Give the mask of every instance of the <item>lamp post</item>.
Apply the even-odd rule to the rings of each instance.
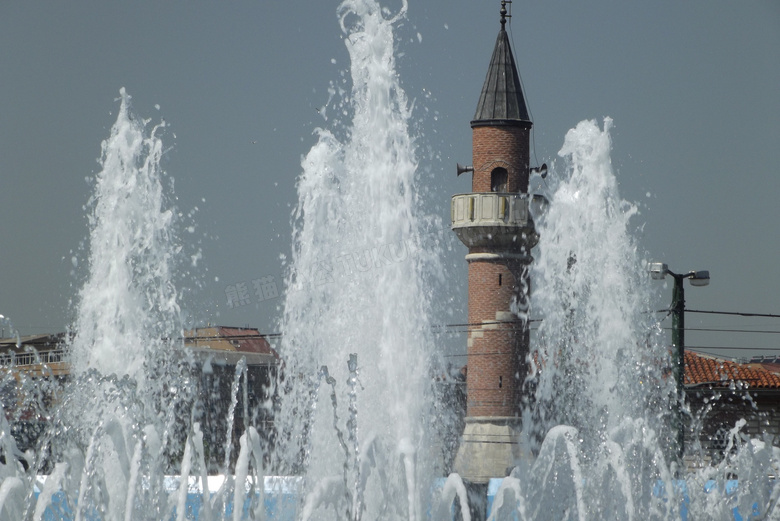
[[[670,310],[672,314],[672,344],[676,351],[676,355],[672,368],[673,374],[676,384],[678,403],[677,425],[678,445],[678,456],[681,460],[684,452],[684,426],[683,417],[684,389],[684,360],[685,344],[684,340],[685,328],[685,315],[684,280],[689,279],[692,286],[707,286],[710,280],[709,271],[692,271],[682,274],[672,272],[665,263],[654,262],[649,264],[648,268],[653,279],[658,280],[664,279],[667,274],[673,277],[674,281],[673,292],[673,298]]]

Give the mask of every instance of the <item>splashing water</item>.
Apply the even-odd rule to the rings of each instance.
[[[606,119],[603,132],[593,121],[584,121],[569,132],[559,154],[569,160],[568,175],[553,188],[552,203],[538,226],[540,235],[539,254],[533,265],[535,285],[533,300],[536,310],[543,318],[536,338],[537,362],[543,366],[536,394],[544,403],[554,396],[556,401],[537,408],[543,430],[562,422],[592,433],[614,430],[625,417],[641,417],[648,404],[660,390],[657,368],[668,366],[665,349],[658,347],[649,314],[650,292],[634,242],[629,232],[629,220],[638,212],[634,206],[620,199],[610,160],[610,120]]]
[[[159,163],[163,150],[162,141],[157,135],[165,126],[164,122],[155,126],[145,135],[145,124],[129,113],[129,97],[122,88],[119,115],[109,138],[103,142],[102,169],[95,179],[95,192],[90,202],[92,212],[89,217],[90,232],[89,277],[80,293],[80,303],[72,347],[75,371],[82,372],[93,368],[104,374],[127,375],[137,380],[144,377],[142,368],[147,354],[158,350],[160,339],[180,336],[180,311],[172,273],[180,247],[176,245],[173,223],[175,213],[166,204]]]
[[[645,519],[661,512],[665,517],[670,506],[651,496],[658,479],[669,481],[671,476],[662,438],[668,435],[664,414],[647,418],[646,410],[670,411],[671,390],[661,368],[668,367],[668,356],[647,313],[651,296],[628,222],[637,212],[636,207],[620,199],[610,160],[611,143],[609,132],[612,122],[607,117],[602,131],[594,121],[584,121],[569,131],[559,155],[565,158],[569,167],[552,191],[550,208],[539,221],[539,253],[533,267],[534,284],[533,305],[543,320],[536,335],[535,358],[539,370],[534,407],[525,412],[526,442],[533,445],[546,435],[533,465],[532,477],[521,485],[537,492],[533,502],[526,499],[526,509],[532,504],[539,514],[547,516],[546,508],[555,504],[555,518],[586,519],[608,518]]]
[[[283,323],[284,340],[282,348],[293,390],[283,398],[280,422],[292,442],[283,453],[290,467],[304,466],[306,499],[302,519],[353,519],[381,517],[385,519],[421,519],[420,498],[431,478],[425,419],[432,402],[430,388],[433,378],[428,366],[433,343],[428,322],[430,304],[422,273],[435,267],[436,249],[421,244],[424,225],[433,221],[420,213],[420,200],[415,191],[416,166],[415,147],[407,129],[411,111],[395,70],[393,26],[406,13],[406,3],[394,18],[387,19],[377,1],[344,1],[338,9],[351,61],[352,90],[343,100],[353,117],[341,140],[331,130],[317,129],[318,142],[304,158],[298,185],[299,202],[294,214],[294,249]],[[352,369],[346,363],[355,354]]]
[[[436,273],[436,244],[423,243],[427,225],[440,229],[438,220],[419,214],[420,201],[415,189],[417,162],[408,124],[411,110],[394,68],[393,25],[406,15],[406,3],[393,18],[374,1],[344,1],[338,9],[352,63],[353,87],[338,107],[354,118],[350,126],[318,130],[319,141],[306,156],[298,186],[300,201],[295,213],[294,252],[284,317],[285,391],[278,416],[279,444],[271,459],[280,469],[305,473],[301,518],[381,516],[388,519],[421,519],[423,496],[434,474],[427,426],[431,413],[433,375],[428,365],[433,343],[428,317],[429,299],[422,273]],[[71,518],[156,519],[185,516],[186,479],[191,472],[205,474],[203,433],[187,408],[195,401],[170,339],[181,337],[180,312],[172,276],[180,248],[173,228],[175,212],[166,205],[160,170],[162,124],[151,127],[131,115],[128,95],[122,89],[119,116],[103,146],[102,171],[95,177],[95,193],[89,204],[90,244],[89,275],[80,295],[79,310],[70,344],[73,381],[60,391],[60,404],[28,473],[12,465],[1,465],[5,485],[0,496],[0,512],[23,512],[38,520],[47,508],[62,508]],[[245,426],[235,464],[236,479],[260,478],[267,454],[253,428]],[[249,496],[241,487],[221,488],[212,498],[204,477],[202,519],[220,518],[231,496],[235,502]],[[53,466],[37,501],[31,485],[35,475]],[[181,472],[181,485],[172,493],[163,483],[166,470]],[[334,262],[344,267],[336,279],[327,280]],[[234,402],[240,376],[237,371],[233,392]],[[3,454],[18,454],[10,445]],[[64,506],[53,499],[61,493]],[[2,443],[14,441],[2,433]]]
[[[449,519],[453,500],[469,518],[466,487],[456,474],[444,481],[439,502],[429,500],[428,490],[440,470],[431,445],[435,349],[429,319],[431,308],[429,278],[441,271],[437,245],[423,239],[441,223],[421,211],[415,143],[408,130],[411,110],[395,70],[393,28],[406,16],[406,1],[394,17],[374,0],[345,0],[338,11],[351,61],[352,90],[342,93],[335,112],[351,116],[351,123],[316,130],[318,141],[304,158],[293,220],[293,249],[282,326],[285,367],[276,412],[276,446],[269,455],[260,433],[246,422],[237,447],[226,447],[223,471],[227,474],[233,449],[237,454],[233,475],[220,490],[209,490],[205,457],[207,441],[196,420],[194,387],[175,354],[181,334],[179,295],[172,281],[180,248],[160,169],[162,124],[153,126],[132,116],[124,89],[117,120],[105,142],[90,209],[89,276],[82,290],[71,343],[74,381],[67,388],[54,390],[62,400],[36,453],[22,453],[14,443],[4,414],[0,423],[0,519],[44,519],[48,508],[70,519],[186,519],[190,475],[201,477],[200,519],[242,519],[242,509],[225,507],[250,502],[249,515],[263,519],[263,488],[244,488],[242,482],[261,482],[267,459],[275,470],[304,476],[299,495],[298,519]],[[535,396],[524,412],[522,441],[527,453],[496,494],[491,519],[680,519],[732,519],[734,509],[780,519],[780,489],[766,478],[778,469],[778,451],[763,441],[751,440],[717,465],[684,475],[676,459],[670,417],[675,408],[674,387],[667,376],[670,359],[659,330],[648,314],[650,293],[629,224],[637,208],[620,198],[610,159],[610,119],[601,127],[586,120],[568,133],[560,153],[568,166],[551,188],[551,205],[544,215],[534,216],[541,239],[533,268],[533,313],[544,318],[534,340]],[[230,440],[240,391],[246,404],[246,365],[236,365],[226,428]],[[739,491],[727,494],[726,477],[739,475]],[[162,483],[171,469],[181,476],[175,489]],[[23,389],[40,394],[39,383],[29,380]],[[711,480],[717,484],[706,494],[701,485]]]
[[[171,455],[179,450],[184,423],[176,415],[186,394],[181,345],[182,333],[178,295],[172,279],[180,247],[175,233],[173,208],[169,206],[163,185],[161,133],[166,124],[152,126],[131,114],[129,96],[122,88],[120,109],[109,138],[102,145],[101,171],[96,175],[89,219],[90,233],[89,274],[80,294],[80,304],[70,348],[73,383],[67,388],[56,424],[64,430],[76,429],[68,441],[86,448],[78,491],[77,519],[94,508],[111,520],[160,514],[168,509],[163,497],[157,494]],[[71,473],[64,476],[71,481],[75,476]],[[138,478],[145,475],[145,487]]]
[[[638,209],[620,198],[610,159],[612,121],[607,117],[601,130],[595,121],[584,121],[569,131],[559,155],[566,159],[567,169],[551,189],[551,203],[547,212],[536,220],[541,242],[533,270],[535,287],[532,306],[543,320],[537,333],[532,360],[536,365],[535,396],[524,412],[523,444],[537,457],[522,461],[497,491],[491,520],[513,516],[525,520],[558,519],[577,520],[608,519],[734,519],[734,507],[744,514],[769,510],[778,494],[768,478],[777,462],[777,451],[762,441],[753,440],[747,448],[720,465],[690,472],[677,460],[672,417],[676,410],[674,383],[668,376],[671,362],[658,326],[649,315],[651,295],[644,267],[628,224]],[[728,475],[740,475],[739,491],[726,493]]]
[[[102,145],[101,170],[94,178],[94,193],[89,202],[89,274],[79,294],[78,312],[66,351],[70,353],[70,381],[62,387],[55,377],[39,383],[20,372],[21,384],[46,387],[37,399],[29,402],[34,414],[49,415],[48,426],[34,453],[23,457],[31,472],[13,472],[24,485],[21,493],[0,498],[0,513],[24,513],[17,518],[41,519],[46,509],[58,510],[69,519],[136,519],[163,518],[170,509],[161,484],[174,454],[179,450],[188,421],[177,417],[185,400],[191,402],[180,347],[175,339],[182,338],[177,292],[172,281],[180,249],[173,224],[175,212],[168,206],[160,164],[163,148],[159,135],[165,123],[154,126],[131,115],[130,98],[122,88],[120,109],[109,138]],[[31,485],[36,475],[48,473],[36,503]],[[51,398],[60,402],[53,411],[44,404]],[[61,494],[62,501],[53,506],[52,498]],[[4,454],[13,454],[13,447],[5,447]]]

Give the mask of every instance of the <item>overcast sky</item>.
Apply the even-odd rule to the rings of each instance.
[[[0,310],[22,334],[62,331],[73,316],[72,304],[80,283],[71,261],[88,235],[84,208],[92,188],[86,179],[97,172],[101,145],[115,119],[119,89],[125,86],[139,116],[168,122],[164,168],[175,181],[176,204],[185,214],[197,206],[195,240],[205,255],[198,271],[204,287],[184,306],[203,321],[275,331],[281,298],[253,299],[249,305],[227,307],[226,287],[271,276],[281,285],[284,271],[279,256],[290,252],[290,216],[301,157],[314,142],[313,129],[327,124],[318,110],[327,104],[329,82],[340,82],[349,64],[333,1],[123,2],[10,0],[0,3],[0,264]],[[640,248],[677,271],[710,269],[712,284],[686,291],[688,309],[780,314],[779,238],[780,195],[780,3],[709,0],[639,2],[581,1],[514,2],[510,32],[534,123],[535,155],[539,163],[556,159],[566,131],[583,119],[613,117],[613,160],[623,197],[641,206],[635,223]],[[409,0],[408,17],[398,29],[399,71],[408,96],[413,99],[423,181],[439,195],[430,208],[448,222],[450,195],[470,191],[470,176],[455,176],[455,162],[471,164],[470,124],[498,30],[499,0]],[[689,331],[686,343],[712,353],[739,356],[780,353],[760,349],[780,347],[779,334],[709,333]],[[687,315],[688,327],[780,331],[780,319]],[[453,323],[465,322],[466,263],[457,249],[449,289],[438,298],[454,309]],[[669,305],[671,286],[659,288],[659,306]],[[400,0],[386,3],[395,12]]]

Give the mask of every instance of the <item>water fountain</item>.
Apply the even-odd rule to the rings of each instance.
[[[191,403],[188,382],[175,338],[181,338],[179,299],[173,283],[180,245],[173,226],[176,215],[167,198],[160,163],[164,123],[152,126],[132,115],[129,95],[122,89],[118,117],[102,147],[101,170],[94,178],[94,194],[88,204],[89,238],[88,276],[79,294],[78,315],[67,343],[70,356],[70,383],[63,385],[54,377],[39,379],[20,371],[22,389],[42,388],[41,395],[22,406],[37,415],[47,415],[47,427],[36,450],[23,458],[29,472],[19,472],[8,460],[3,470],[23,483],[16,496],[6,496],[3,503],[6,515],[18,514],[20,518],[42,519],[50,504],[77,520],[100,515],[108,519],[159,517],[168,509],[165,499],[154,491],[161,488],[170,459],[180,450],[180,444],[188,429],[178,416],[184,403]],[[52,411],[45,402],[57,400],[60,405]],[[36,483],[37,475],[46,475],[45,482]],[[37,485],[40,495],[36,503],[34,491]]]
[[[642,518],[675,519],[677,504],[652,495],[656,482],[671,483],[676,464],[663,449],[668,434],[666,416],[671,409],[669,382],[661,370],[668,365],[667,355],[649,314],[650,294],[635,243],[629,233],[629,222],[637,208],[620,199],[610,161],[609,118],[601,130],[594,121],[583,121],[568,133],[560,153],[567,165],[550,177],[550,205],[537,220],[540,241],[533,269],[535,285],[532,307],[543,319],[536,334],[533,357],[536,367],[535,401],[523,414],[525,453],[539,453],[535,460],[516,469],[506,485],[518,499],[524,518],[541,519],[551,511],[556,519]]]
[[[102,166],[90,205],[90,273],[80,294],[79,312],[70,342],[75,378],[63,389],[49,382],[61,403],[48,422],[51,426],[35,451],[21,452],[11,437],[5,416],[0,417],[0,519],[220,519],[265,518],[266,470],[298,475],[299,479],[277,482],[294,496],[297,519],[451,519],[455,501],[463,519],[469,519],[466,487],[456,474],[433,487],[442,472],[433,447],[439,403],[432,385],[438,373],[429,318],[431,309],[430,279],[440,270],[436,245],[422,240],[441,223],[419,212],[415,148],[408,126],[411,110],[394,68],[394,24],[406,14],[406,2],[392,17],[374,0],[344,0],[338,10],[352,64],[352,89],[335,98],[336,110],[350,115],[351,123],[316,130],[318,141],[303,160],[283,321],[285,369],[276,404],[277,437],[271,454],[254,427],[245,426],[237,448],[225,450],[224,481],[216,487],[206,474],[206,438],[197,421],[196,382],[178,344],[182,328],[174,273],[181,247],[159,164],[163,126],[134,118],[123,90],[117,121],[103,147]],[[532,314],[545,318],[535,336],[531,375],[536,396],[523,412],[522,448],[525,456],[493,492],[491,519],[724,519],[732,519],[735,506],[744,517],[758,504],[759,515],[775,516],[779,492],[766,478],[780,459],[771,445],[755,440],[714,467],[687,474],[668,449],[674,390],[663,370],[669,358],[648,310],[650,295],[639,251],[628,230],[637,208],[621,199],[610,163],[609,119],[602,126],[585,120],[568,134],[561,152],[567,164],[550,177],[549,209],[535,218],[541,239],[535,254]],[[232,440],[233,418],[246,377],[243,365],[236,365],[225,439]],[[21,381],[38,413],[44,412],[40,381]],[[731,472],[741,477],[736,493],[725,485]]]
[[[428,319],[431,298],[423,276],[437,271],[437,250],[421,243],[429,227],[438,224],[432,217],[420,214],[414,142],[408,130],[411,111],[395,70],[393,24],[405,14],[406,6],[388,20],[377,2],[346,1],[340,5],[339,14],[351,60],[353,86],[338,109],[351,111],[352,123],[338,136],[330,130],[318,129],[319,140],[303,160],[303,172],[298,182],[299,203],[295,213],[294,246],[283,325],[283,349],[294,392],[283,395],[280,419],[284,432],[292,432],[290,447],[280,452],[289,469],[299,463],[288,459],[303,454],[306,466],[303,519],[353,519],[381,517],[385,519],[422,519],[422,497],[433,476],[430,439],[433,336]],[[312,393],[301,393],[299,388],[312,389]]]
[[[522,441],[525,453],[537,456],[522,460],[495,492],[492,519],[732,519],[765,516],[774,506],[779,492],[769,478],[778,462],[778,450],[761,440],[752,440],[745,448],[717,465],[690,472],[676,454],[673,416],[677,409],[674,381],[669,376],[670,356],[654,318],[647,311],[652,301],[645,264],[631,233],[630,219],[637,214],[637,207],[620,198],[610,160],[612,120],[606,118],[601,129],[596,121],[584,121],[568,132],[560,154],[567,163],[550,178],[550,203],[543,215],[536,216],[540,240],[533,270],[535,288],[531,309],[544,318],[536,334],[533,355],[535,397],[524,411]],[[740,476],[738,488],[727,477]]]
[[[393,19],[386,19],[379,4],[371,1],[343,1],[338,11],[352,61],[353,88],[338,108],[352,113],[352,124],[334,131],[318,130],[319,142],[306,156],[298,185],[300,200],[296,213],[293,259],[283,325],[286,372],[277,423],[282,426],[272,461],[277,468],[294,472],[305,466],[305,478],[300,488],[302,517],[321,519],[325,512],[337,519],[382,513],[386,518],[421,519],[426,486],[434,475],[428,432],[433,404],[430,359],[433,341],[428,321],[429,298],[422,274],[435,272],[436,248],[423,244],[426,227],[437,224],[434,218],[417,215],[416,160],[408,126],[410,109],[394,68],[393,25],[407,12],[404,4]],[[61,402],[37,451],[23,455],[28,471],[10,461],[4,462],[0,506],[3,515],[42,519],[47,508],[78,520],[98,516],[106,519],[185,518],[188,475],[205,474],[203,437],[193,408],[196,390],[179,344],[182,328],[173,272],[181,247],[174,230],[175,211],[166,200],[160,162],[164,124],[154,126],[133,116],[123,89],[117,121],[103,146],[102,171],[95,177],[95,193],[90,203],[89,273],[80,295],[79,312],[69,344],[73,373],[72,382],[56,391]],[[262,479],[265,451],[251,426],[242,434],[234,469],[237,486],[229,485],[210,498],[206,479],[200,518],[220,518],[230,498],[239,505],[256,494],[245,494],[244,478]],[[302,286],[322,262],[340,262],[345,266],[336,284]],[[3,428],[4,454],[22,456]],[[172,491],[165,474],[179,473],[181,486]],[[242,373],[237,369],[233,395],[237,396]],[[228,447],[224,469],[232,470]],[[35,483],[37,474],[49,474],[44,482]]]

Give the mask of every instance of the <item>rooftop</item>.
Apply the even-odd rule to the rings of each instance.
[[[512,52],[508,35],[502,23],[497,39],[487,74],[481,93],[474,118],[471,123],[472,127],[487,125],[509,125],[530,127],[531,123],[526,104],[519,76]]]
[[[714,388],[730,388],[733,384],[747,385],[748,389],[780,390],[780,374],[759,363],[739,363],[708,355],[686,351],[685,355],[684,384],[689,387],[699,387],[710,386]]]
[[[222,364],[235,364],[243,357],[248,365],[275,365],[279,363],[279,355],[270,345],[265,336],[256,329],[219,326],[211,326],[184,332],[183,343],[194,355],[197,360],[209,360],[213,363]],[[57,374],[65,374],[69,373],[66,337],[66,333],[58,333],[0,339],[0,367],[16,367],[34,371],[41,370],[41,364],[46,364]]]

